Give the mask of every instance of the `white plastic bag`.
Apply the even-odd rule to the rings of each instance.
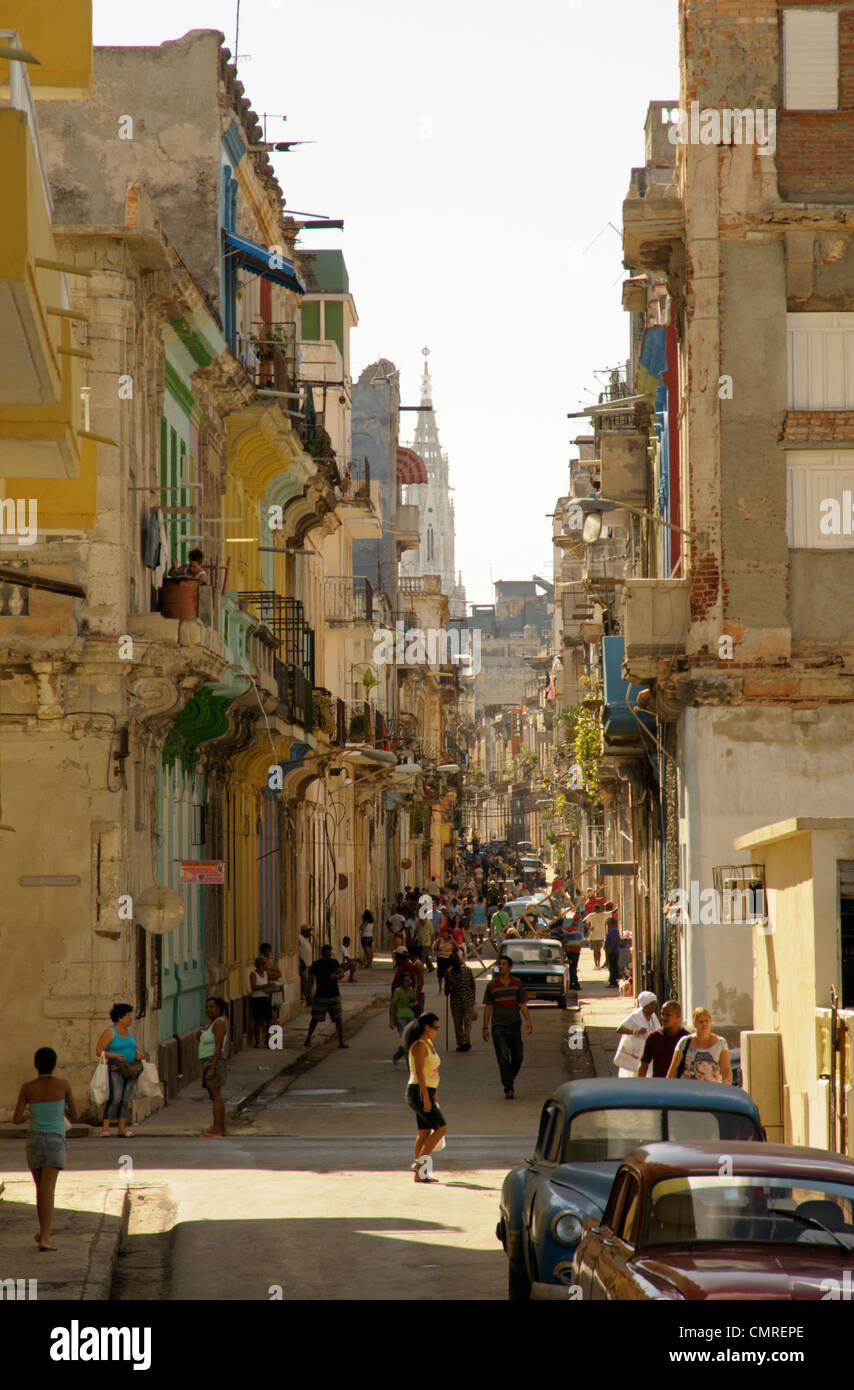
[[[101,1054],[89,1085],[89,1095],[96,1105],[104,1105],[108,1101],[110,1092],[108,1065],[105,1055]]]
[[[135,1092],[135,1098],[161,1097],[161,1093],[159,1077],[156,1065],[149,1061],[143,1061],[143,1069],[136,1081]]]

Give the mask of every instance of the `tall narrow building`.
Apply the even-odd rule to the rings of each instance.
[[[421,405],[429,408],[419,412],[412,448],[424,461],[428,476],[427,484],[408,484],[406,501],[419,505],[421,545],[403,555],[400,574],[406,578],[436,573],[441,576],[442,590],[449,599],[451,617],[466,617],[465,591],[455,567],[455,515],[449,482],[447,454],[441,448],[437,423],[432,401],[431,381],[428,362],[429,348],[423,348],[425,360],[422,378]]]

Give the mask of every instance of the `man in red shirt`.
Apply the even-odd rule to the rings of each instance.
[[[485,1040],[489,1040],[489,1024],[492,1017],[492,1038],[506,1099],[514,1099],[514,1082],[523,1061],[523,1047],[521,1033],[521,1016],[524,1016],[527,1031],[530,1035],[533,1031],[528,1011],[524,987],[511,973],[512,962],[509,956],[503,955],[498,958],[498,974],[487,984],[484,994],[484,1018],[483,1035]]]
[[[660,1013],[662,1028],[649,1033],[645,1041],[640,1064],[637,1073],[638,1077],[646,1077],[651,1062],[653,1077],[666,1077],[677,1042],[689,1032],[682,1025],[681,1006],[675,1001],[669,1001],[662,1006]]]

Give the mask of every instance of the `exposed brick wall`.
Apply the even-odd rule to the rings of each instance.
[[[783,428],[779,438],[783,441],[803,443],[808,442],[843,442],[850,443],[854,438],[854,411],[837,410],[839,411],[788,411],[785,417]]]
[[[840,51],[839,110],[827,112],[779,112],[777,143],[778,186],[781,197],[791,201],[854,201],[854,8],[840,11],[839,31]]]
[[[690,571],[691,585],[691,592],[690,596],[692,619],[699,620],[706,616],[707,612],[717,602],[720,582],[718,562],[717,557],[711,552],[707,552],[704,556],[697,558]]]

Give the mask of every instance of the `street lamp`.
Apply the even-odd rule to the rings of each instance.
[[[600,539],[604,513],[616,510],[626,511],[649,520],[668,529],[693,538],[697,538],[698,532],[680,527],[649,511],[598,496],[594,497],[574,499],[570,512],[574,510],[581,523],[582,541],[587,544],[594,544]]]

